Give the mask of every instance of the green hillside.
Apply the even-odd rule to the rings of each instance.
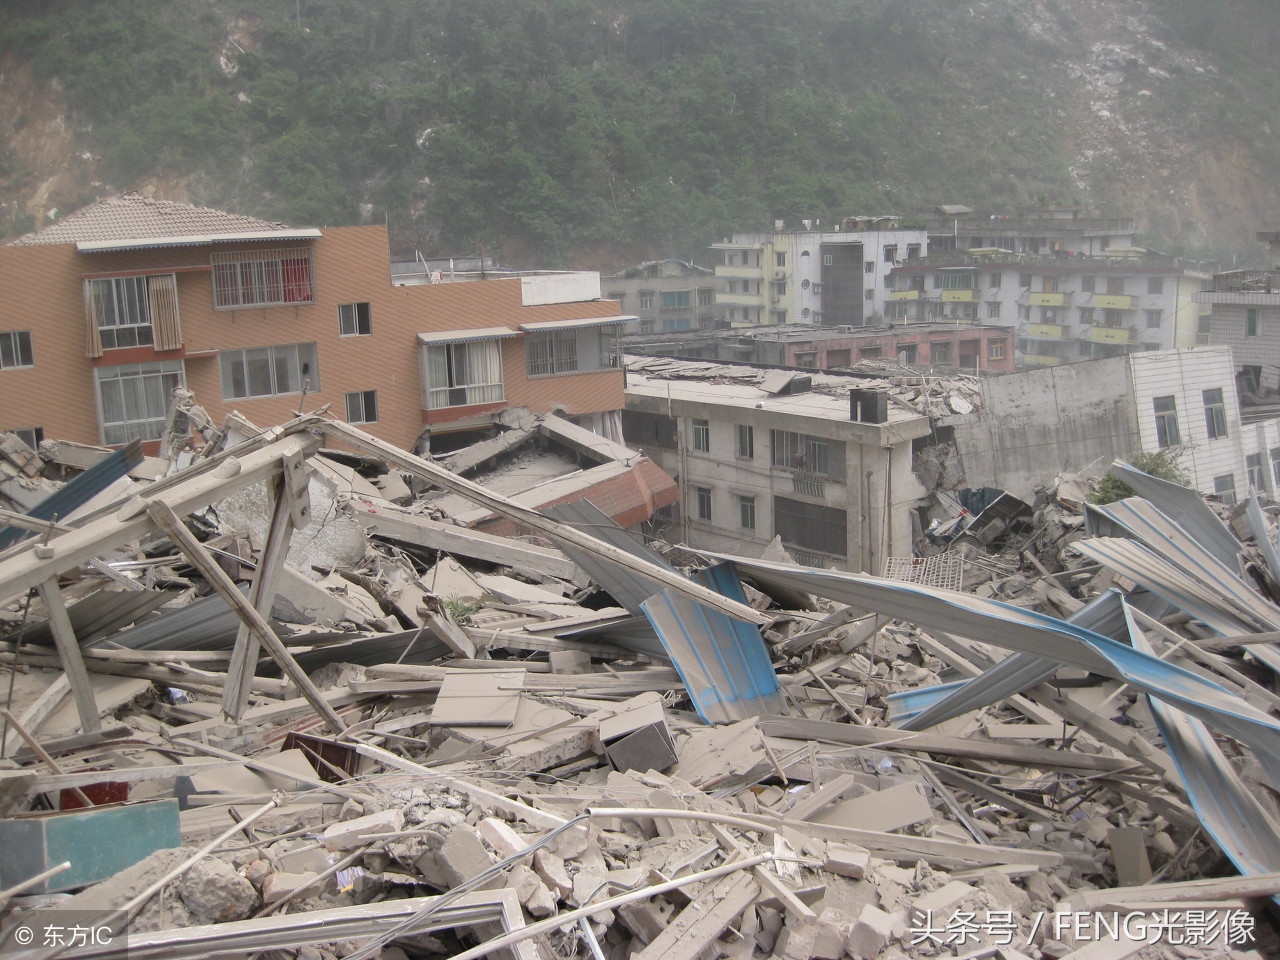
[[[764,228],[775,219],[909,211],[923,203],[964,202],[977,207],[1079,201],[1144,218],[1153,240],[1174,247],[1222,247],[1222,237],[1204,223],[1206,195],[1264,216],[1274,208],[1275,194],[1245,203],[1226,185],[1193,183],[1198,201],[1161,200],[1165,177],[1184,188],[1217,138],[1246,145],[1245,162],[1260,185],[1280,182],[1280,149],[1268,126],[1280,95],[1269,53],[1280,24],[1280,7],[1260,1],[1153,0],[1143,31],[1126,30],[1116,2],[1107,23],[1094,22],[1093,4],[957,3],[946,0],[615,0],[258,0],[250,4],[213,0],[10,0],[0,32],[0,50],[64,101],[68,120],[95,167],[79,201],[151,180],[182,180],[192,201],[302,225],[388,221],[398,248],[432,254],[483,252],[527,265],[608,265],[659,255],[702,258],[707,243],[728,232]],[[15,203],[41,174],[11,148],[0,166],[0,189]],[[14,213],[9,234],[31,226]],[[1115,88],[1103,113],[1096,102]]]

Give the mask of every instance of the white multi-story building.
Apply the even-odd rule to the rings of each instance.
[[[954,321],[1017,324],[1019,365],[1047,366],[1145,351],[1189,347],[1202,343],[1204,310],[1197,298],[1210,276],[1211,264],[1155,254],[1139,249],[1112,248],[1107,255],[1076,255],[1066,250],[1052,255],[1018,253],[994,247],[932,253],[895,269],[884,313],[894,323]]]
[[[857,327],[882,323],[881,306],[892,269],[898,264],[925,254],[928,234],[922,229],[902,229],[896,217],[848,218],[831,231],[821,231],[819,221],[802,221],[800,230],[785,230],[780,220],[772,233],[739,234],[711,246],[720,256],[715,275],[723,285],[717,295],[717,303],[732,326],[774,325],[786,323]]]
[[[800,563],[883,574],[888,558],[912,555],[912,512],[926,494],[912,470],[913,441],[930,435],[929,418],[888,402],[887,394],[857,390],[865,381],[849,377],[776,371],[769,377],[741,367],[748,376],[728,376],[722,364],[680,361],[688,379],[669,376],[674,361],[629,357],[624,432],[629,442],[677,478],[681,493],[679,541],[696,547],[757,555],[777,536]],[[648,365],[659,368],[662,374],[645,372]],[[809,388],[820,381],[822,392]]]

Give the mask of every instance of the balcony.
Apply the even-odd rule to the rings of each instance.
[[[714,276],[733,279],[761,279],[764,274],[763,268],[759,266],[732,266],[716,265]]]
[[[919,300],[922,292],[914,288],[909,290],[896,290],[891,292],[889,296],[890,300]]]
[[[1110,327],[1096,326],[1091,329],[1090,338],[1093,342],[1102,343],[1123,344],[1134,343],[1135,339],[1131,330],[1125,327]]]
[[[1092,306],[1099,309],[1117,309],[1122,310],[1133,309],[1137,308],[1137,297],[1129,295],[1099,294],[1094,294],[1092,301]]]
[[[939,299],[943,302],[970,302],[974,303],[978,302],[980,298],[978,289],[943,289],[940,293]]]
[[[1065,362],[1064,358],[1052,355],[1025,353],[1022,358],[1024,365],[1029,366],[1053,366],[1061,364]]]
[[[1029,294],[1029,306],[1052,307],[1059,307],[1069,305],[1070,302],[1068,294],[1064,292],[1041,292]]]
[[[762,307],[764,304],[764,297],[759,294],[717,294],[716,302],[718,305],[756,307]]]
[[[1070,339],[1065,325],[1040,323],[1032,323],[1028,325],[1025,337],[1029,339],[1052,340],[1061,340]]]

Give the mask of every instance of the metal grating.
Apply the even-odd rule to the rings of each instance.
[[[963,556],[951,554],[941,554],[928,557],[901,557],[889,558],[886,562],[884,574],[885,578],[902,582],[915,583],[937,588],[957,591],[961,590],[964,564]]]

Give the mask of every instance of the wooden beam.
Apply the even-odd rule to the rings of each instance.
[[[70,685],[83,732],[92,732],[100,729],[99,711],[82,654],[56,580],[52,578],[36,586],[42,600],[63,668]]]
[[[147,507],[152,522],[165,532],[183,554],[228,604],[256,636],[258,640],[322,718],[339,734],[345,729],[345,724],[276,635],[266,620],[239,591],[234,583],[183,524],[167,503],[155,502]]]
[[[384,506],[376,508],[353,499],[349,504],[355,510],[357,520],[370,535],[415,546],[502,565],[532,569],[563,580],[573,580],[579,573],[577,566],[560,551],[490,534]]]
[[[188,513],[276,475],[281,471],[281,457],[291,451],[309,453],[319,449],[320,438],[307,435],[290,435],[246,452],[237,459],[239,470],[232,476],[214,476],[212,468],[201,468],[158,481],[111,513],[98,515],[71,531],[54,535],[37,553],[35,541],[21,543],[0,560],[0,581],[7,595],[13,596],[91,560],[109,549],[144,536],[155,528],[145,509],[149,502],[163,501],[175,512]]]
[[[288,460],[281,460],[285,471],[272,486],[273,510],[265,542],[247,600],[264,618],[270,615],[295,523],[296,508],[293,503],[294,497],[289,491],[295,475],[289,473]],[[247,622],[242,622],[238,630],[228,668],[222,703],[223,713],[237,722],[247,707],[259,653],[259,643]],[[307,497],[305,488],[300,496]]]

